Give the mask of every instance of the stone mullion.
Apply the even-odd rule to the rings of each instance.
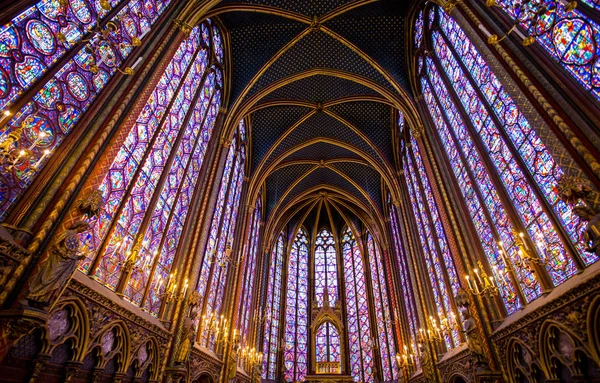
[[[380,266],[379,261],[383,265],[384,260],[380,258],[383,257],[383,252],[373,236],[372,238],[374,249],[374,255],[373,253],[375,270],[371,269],[369,274],[371,278],[366,278],[367,280],[371,280],[375,279],[379,286],[379,299],[382,305],[382,306],[390,303],[391,301],[389,296],[383,294],[382,289],[385,288],[387,294],[388,290],[385,278],[385,273],[378,267]],[[383,323],[385,333],[383,334],[386,341],[385,345],[379,344],[379,356],[382,362],[380,363],[383,365],[383,357],[381,353],[381,347],[386,347],[388,354],[388,362],[390,366],[390,372],[393,368],[392,358],[396,357],[392,353],[390,347],[390,341],[393,342],[393,339],[389,339],[387,331],[388,327],[388,321],[390,322],[389,325],[391,325],[391,318],[382,313]],[[376,315],[375,318],[376,339],[379,341],[379,330]],[[383,367],[382,367],[380,376],[382,380],[384,379],[383,372]],[[368,253],[369,259],[368,265],[370,269],[370,253]],[[374,299],[373,304],[374,309],[376,309]],[[378,261],[377,255],[379,252],[380,257]],[[383,275],[384,280],[379,279]],[[392,311],[388,308],[390,315]],[[368,251],[368,241],[366,244]],[[394,374],[392,371],[392,379]],[[373,278],[374,274],[376,278]]]
[[[246,315],[242,297],[250,293],[248,310],[251,313],[252,306],[254,298],[253,291],[248,291],[246,288],[252,276],[253,272],[248,269],[250,256],[253,248],[254,241],[252,237],[252,233],[257,224],[255,208],[249,205],[246,205],[247,215],[249,222],[243,230],[244,236],[241,241],[242,258],[238,267],[242,270],[241,275],[241,283],[237,293],[240,297],[240,303],[233,307],[237,307],[237,311],[232,316],[240,326],[240,337],[244,329],[241,326],[243,325]],[[247,331],[250,336],[251,324],[249,321]],[[244,345],[248,345],[248,339],[246,339]],[[245,196],[247,190],[243,190],[243,195]],[[238,216],[238,221],[241,219]],[[257,271],[254,268],[254,273]],[[247,180],[243,183],[246,184]]]
[[[600,112],[597,100],[587,92],[583,85],[580,85],[576,78],[558,62],[554,59],[548,51],[539,44],[534,44],[525,48],[519,43],[521,39],[510,36],[503,43],[509,47],[513,57],[517,57],[533,76],[537,82],[544,84],[543,91],[551,94],[557,101],[556,107],[564,108],[567,115],[574,113],[580,114],[579,121],[575,122],[574,126],[585,124],[592,129],[600,123],[598,116]],[[513,26],[514,20],[504,10],[485,7],[484,2],[471,1],[469,6],[485,17],[488,26],[498,31],[498,35],[502,36]],[[518,27],[523,29],[520,22]],[[566,109],[564,104],[568,105]]]
[[[152,282],[153,277],[160,258],[160,251],[164,245],[165,241],[167,240],[166,235],[171,224],[175,213],[176,207],[180,197],[184,182],[181,182],[178,186],[172,207],[165,225],[165,230],[162,235],[158,248],[158,252],[155,258],[151,268],[147,285],[144,292],[140,307],[143,307],[148,296]],[[198,146],[202,140],[202,130],[211,107],[217,89],[214,90],[210,97],[207,108],[200,124],[200,127],[185,168],[183,175],[184,179],[186,175],[187,175],[194,160],[194,153]],[[206,75],[210,71],[205,69],[205,75],[203,76],[201,84],[203,84],[199,89],[198,94],[202,94]],[[189,122],[189,117],[187,120],[182,126],[183,131]],[[191,116],[194,112],[194,107],[191,107],[188,115]],[[198,99],[197,97],[191,106],[193,106],[197,103]],[[146,211],[152,214],[154,209],[151,211],[149,207]],[[142,240],[145,235],[145,229],[142,235]],[[163,191],[161,186],[159,193]],[[168,173],[165,167],[164,172]],[[173,148],[173,153],[177,148]]]
[[[343,233],[341,233],[336,240],[337,251],[340,255],[338,265],[338,278],[339,284],[339,292],[341,307],[340,320],[344,323],[348,323],[347,314],[347,292],[345,282],[345,271],[343,265],[345,260],[342,240]],[[349,347],[348,326],[346,326],[342,329],[339,329],[340,341],[340,350],[344,350],[340,359],[341,365],[345,368],[341,369],[342,374],[349,374]]]
[[[439,61],[436,55],[432,60],[447,91],[451,99],[463,121],[470,138],[475,148],[479,153],[483,164],[494,185],[501,202],[512,224],[514,229],[524,233],[529,237],[529,233],[516,208],[512,203],[511,199],[499,174],[499,172],[491,161],[485,148],[470,117],[464,108],[450,79]],[[534,262],[531,266],[539,283],[542,290],[542,294],[549,291],[554,287],[546,268]],[[453,129],[449,128],[450,134],[454,137],[455,143],[459,142]],[[463,163],[467,164],[466,159],[463,159]],[[525,305],[527,300],[523,300]]]
[[[0,25],[4,25],[8,23],[17,16],[23,12],[27,9],[35,5],[40,0],[21,0],[23,1],[7,2],[1,5],[0,6],[2,8],[0,11]]]
[[[406,246],[404,246],[404,255],[403,259],[407,278],[406,294],[412,294],[414,307],[411,308],[415,311],[415,320],[417,323],[413,324],[418,327],[422,321],[423,314],[419,308],[423,309],[424,305],[418,305],[419,301],[421,301],[421,292],[419,289],[420,282],[417,280],[412,263],[413,254],[412,239],[406,218],[406,203],[396,205],[396,213],[398,224],[398,230],[403,233],[403,238],[405,238]],[[409,334],[409,339],[418,334],[418,328],[414,327],[415,334]],[[401,187],[401,193],[406,196],[406,190]],[[405,311],[406,321],[409,321],[408,315]],[[419,339],[413,339],[415,342]]]
[[[543,211],[551,217],[551,220],[563,243],[568,251],[578,270],[582,270],[586,267],[584,262],[565,231],[554,210],[550,205],[520,154],[513,142],[502,127],[505,126],[500,121],[488,102],[481,90],[472,78],[471,74],[459,57],[454,47],[447,37],[442,31],[438,31],[440,35],[454,56],[454,58],[472,86],[498,130],[501,136],[521,168],[522,172],[528,183],[534,190],[539,200]],[[533,251],[538,252],[535,246],[531,242]]]
[[[431,288],[430,295],[432,305],[431,310],[426,316],[424,324],[426,328],[429,323],[427,319],[435,314],[439,314],[433,291],[436,288],[440,295],[440,303],[442,314],[447,315],[443,300],[442,291],[442,287],[434,270],[435,268],[433,254],[431,254],[432,269],[428,279],[423,275],[424,280],[428,280]],[[424,237],[425,235],[425,225],[427,224],[423,219],[419,210],[419,206],[411,206],[413,207],[414,225],[422,227]],[[423,270],[427,270],[427,264],[425,259],[426,256],[424,246],[420,246],[421,254],[421,264]],[[413,185],[415,202],[418,204],[419,194],[421,199],[423,199],[423,195],[422,191],[417,189],[417,185]],[[430,247],[429,243],[424,238],[420,238],[420,233],[417,227],[413,229],[416,236],[420,241],[424,241],[428,248]],[[410,193],[410,188],[409,183],[412,183],[410,176],[405,174],[405,180],[408,193]],[[439,251],[435,239],[432,239],[435,247],[435,251]],[[433,253],[434,249],[430,249],[430,252]],[[425,212],[425,214],[429,220],[430,218]],[[445,274],[445,269],[442,270]],[[424,201],[421,202],[425,205]]]
[[[259,327],[257,322],[261,299],[261,295],[263,278],[260,272],[264,266],[260,266],[265,262],[262,262],[262,247],[264,227],[262,220],[262,210],[259,217],[261,218],[256,220],[256,224],[258,225],[258,238],[256,243],[255,252],[256,250],[255,261],[256,265],[254,271],[254,285],[252,289],[252,298],[250,302],[248,322],[248,330],[249,338],[246,342],[247,345],[253,345],[258,352],[260,349],[260,344],[257,340],[257,332]]]
[[[248,218],[252,221],[252,206],[243,210],[243,214],[238,216],[235,223],[234,246],[231,253],[237,255],[236,259],[232,258],[230,267],[233,267],[233,277],[226,282],[226,297],[225,301],[229,302],[229,306],[223,307],[226,311],[225,318],[229,318],[228,325],[229,334],[231,334],[230,342],[226,348],[223,357],[222,383],[227,383],[227,378],[226,373],[229,363],[229,356],[232,351],[232,348],[237,346],[233,343],[237,341],[233,337],[233,332],[236,327],[235,308],[239,305],[241,296],[240,283],[240,275],[243,268],[241,267],[244,262],[243,245],[247,236],[247,230]],[[246,206],[246,202],[248,198],[248,177],[244,177],[241,193],[242,197],[239,203],[238,209],[242,209],[241,206]],[[240,167],[241,176],[243,177],[244,171],[243,163]],[[240,329],[240,337],[242,335]],[[231,214],[234,214],[233,209]]]
[[[88,194],[83,187],[83,179],[88,176],[97,157],[107,144],[107,140],[115,132],[114,128],[122,114],[127,110],[129,102],[135,97],[140,88],[153,88],[152,82],[158,83],[159,77],[155,78],[153,72],[166,66],[159,57],[172,55],[176,52],[168,44],[172,39],[176,29],[172,27],[166,33],[152,57],[143,68],[139,76],[129,92],[124,95],[122,101],[123,108],[117,110],[109,122],[101,128],[99,124],[96,130],[91,130],[89,135],[77,150],[83,154],[85,147],[95,135],[99,134],[92,147],[85,151],[86,155],[85,159],[79,160],[80,164],[76,172],[70,175],[68,184],[56,184],[56,191],[60,188],[62,192],[59,199],[54,199],[52,205],[48,203],[54,198],[50,194],[41,198],[38,202],[41,206],[36,210],[36,214],[44,212],[47,206],[52,206],[52,210],[46,213],[44,221],[36,232],[35,236],[27,248],[29,252],[40,254],[34,267],[27,274],[35,275],[45,261],[47,256],[44,250],[53,238],[55,231],[62,227],[68,227],[81,217],[81,213],[75,205],[76,195],[80,198]],[[27,267],[32,258],[28,258],[22,266]],[[4,302],[6,296],[0,297],[0,303]],[[65,209],[66,205],[70,206],[69,210]],[[135,100],[133,108],[137,104]],[[55,224],[60,220],[61,224]],[[29,217],[36,215],[32,213]]]
[[[437,166],[441,159],[435,155],[443,152],[438,148],[434,149],[428,135],[423,135],[417,143],[423,147],[423,152],[427,154],[423,159],[426,172],[436,180],[437,188],[431,188],[437,205],[444,207],[439,212],[446,232],[454,235],[447,235],[448,242],[460,281],[466,276],[470,261],[467,253],[479,254],[482,250],[476,249],[470,249],[472,244],[466,243],[462,233],[470,233],[471,238],[478,238],[477,233],[469,227],[463,227],[463,222],[457,222],[462,216],[457,216],[454,211],[452,198],[460,195],[454,179],[445,167]],[[492,362],[490,366],[494,368],[498,366],[498,354],[494,344],[490,341],[493,330],[492,323],[498,321],[502,316],[506,316],[506,311],[499,296],[491,297],[490,301],[491,307],[484,305],[471,294],[468,294],[469,300],[476,308],[474,317],[483,331],[487,342],[489,357]],[[423,105],[423,100],[421,96],[417,106],[426,117],[431,127],[435,125],[429,119],[429,115]],[[461,338],[464,342],[464,335],[461,331]],[[448,184],[448,192],[444,186]],[[466,211],[466,206],[461,206]],[[433,134],[429,130],[427,134]],[[480,255],[475,257],[479,259]]]
[[[192,59],[185,72],[167,108],[146,148],[145,152],[139,162],[136,170],[130,180],[125,192],[120,200],[119,206],[115,212],[109,227],[105,235],[93,261],[89,267],[88,275],[94,275],[100,263],[102,257],[108,245],[107,238],[111,237],[116,229],[117,221],[117,217],[120,217],[124,208],[124,202],[130,197],[138,178],[142,172],[144,165],[151,153],[153,147],[161,133],[165,123],[169,116],[177,96],[181,90],[190,71],[194,64],[194,59]],[[110,163],[106,168],[102,167],[101,169],[106,171],[98,171],[91,180],[87,182],[95,184],[96,188],[100,186],[112,163],[115,157],[109,154],[103,153],[103,163]],[[137,114],[132,124],[121,124],[121,130],[124,136],[120,141],[114,140],[110,143],[113,149],[117,151],[121,148],[122,144],[134,125],[137,118]],[[203,48],[199,47],[196,52],[196,54]]]
[[[428,314],[435,305],[431,306],[434,300],[431,296],[431,289],[426,288],[427,283],[422,280],[428,280],[422,272],[426,269],[422,263],[424,257],[422,253],[423,249],[417,245],[419,242],[418,232],[415,226],[416,222],[406,217],[416,217],[416,212],[412,212],[412,207],[410,203],[401,205],[404,211],[403,216],[406,232],[406,236],[409,240],[409,244],[410,250],[407,254],[407,261],[411,267],[408,268],[413,275],[413,280],[416,285],[411,287],[418,292],[418,299],[416,303],[419,316],[419,327],[424,327],[427,323]],[[407,184],[403,184],[403,189],[404,195],[408,196]],[[422,310],[418,310],[419,306]],[[418,331],[416,335],[418,336]]]
[[[515,48],[515,44],[507,38],[506,43],[509,47],[510,53],[500,44],[493,44],[494,56],[498,58],[511,74],[514,79],[520,83],[527,96],[534,100],[545,116],[557,130],[558,137],[567,147],[571,147],[578,155],[582,162],[584,172],[592,179],[597,187],[600,181],[600,165],[599,159],[600,138],[592,130],[587,128],[587,123],[580,119],[580,114],[573,110],[571,105],[565,102],[561,103],[560,109],[556,110],[555,100],[559,103],[563,97],[563,87],[558,91],[546,89],[547,88],[555,88],[555,84],[548,84],[548,77],[542,74],[536,62],[515,62],[512,52],[516,49],[520,51],[520,48]],[[462,27],[469,26],[469,22],[478,27],[483,25],[479,17],[483,17],[488,25],[492,21],[480,12],[477,17],[472,9],[462,2],[458,2],[461,11],[455,19]],[[546,59],[546,52],[540,52],[538,59]],[[576,126],[586,131],[573,130],[572,126]],[[540,135],[545,144],[552,144],[544,140],[544,135]],[[589,145],[590,139],[595,144]],[[596,193],[596,204],[598,204],[598,198]],[[462,16],[463,12],[466,17],[466,21]],[[600,121],[596,121],[594,125],[598,125]],[[548,97],[547,90],[550,94],[550,101]],[[481,50],[482,55],[486,50]],[[567,120],[573,118],[573,122]],[[537,126],[533,126],[537,131]]]

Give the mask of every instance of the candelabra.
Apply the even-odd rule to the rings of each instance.
[[[26,124],[24,120],[20,127],[6,134],[3,139],[0,135],[0,166],[3,175],[14,172],[17,168],[22,172],[27,173],[30,171],[37,171],[40,167],[42,163],[50,154],[52,150],[46,149],[42,150],[42,155],[35,163],[31,164],[29,160],[34,156],[34,150],[38,147],[43,146],[48,134],[43,131],[39,131],[31,144],[28,146],[23,145],[21,141]],[[12,114],[8,111],[4,111],[0,120],[1,123]]]
[[[577,6],[577,0],[557,0],[553,1],[531,0],[523,0],[512,6],[512,2],[508,2],[509,5],[499,4],[497,0],[486,0],[486,5],[488,8],[497,7],[503,9],[504,12],[515,16],[515,21],[508,31],[501,37],[496,34],[488,34],[488,44],[495,44],[501,42],[514,32],[521,37],[523,46],[531,46],[535,41],[535,37],[529,35],[525,35],[519,30],[518,25],[523,24],[527,29],[531,29],[540,24],[548,24],[550,15],[556,12],[559,2],[564,8],[565,12],[572,12]]]
[[[263,353],[257,351],[254,347],[250,348],[249,346],[245,346],[241,351],[239,355],[240,355],[239,360],[241,361],[242,365],[246,367],[246,371],[251,371],[257,365],[263,361]]]
[[[471,272],[467,275],[465,277],[467,284],[468,289],[471,294],[481,296],[489,294],[492,295],[497,295],[499,290],[498,286],[496,282],[493,277],[487,275],[487,273],[483,270],[483,266],[479,260],[477,263],[479,268],[474,268],[472,271],[475,277],[473,278],[470,277]],[[503,275],[495,266],[493,266],[495,273],[499,275]]]
[[[230,343],[234,344],[239,343],[240,337],[237,329],[233,329],[233,334],[229,333],[228,321],[222,314],[220,317],[213,312],[208,315],[204,314],[202,317],[201,326],[202,332],[206,332],[206,339],[213,335],[215,344],[221,343],[226,344]]]
[[[515,243],[519,249],[518,253],[519,257],[516,261],[515,265],[520,268],[526,267],[529,268],[534,265],[546,266],[546,261],[538,256],[534,249],[531,249],[528,245],[523,232],[518,233],[514,232]],[[540,240],[537,245],[540,251],[544,251],[544,247]]]
[[[415,351],[411,347],[410,352],[406,345],[404,345],[403,349],[403,353],[397,353],[396,356],[397,363],[399,367],[403,370],[407,370],[415,365]],[[407,375],[409,374],[404,374]]]

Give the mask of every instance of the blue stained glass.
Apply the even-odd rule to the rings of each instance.
[[[373,341],[370,327],[367,288],[365,280],[365,267],[360,249],[350,228],[346,228],[342,235],[342,242],[344,265],[344,276],[346,292],[347,327],[350,355],[350,371],[356,382],[373,382],[374,378],[373,373],[374,362],[373,357]]]
[[[248,239],[246,247],[245,263],[246,264],[243,283],[241,311],[239,321],[240,325],[240,332],[242,336],[242,347],[249,344],[251,320],[256,318],[252,313],[252,302],[254,298],[256,266],[258,262],[261,216],[261,200],[259,196],[252,216]]]
[[[373,239],[372,235],[368,232],[367,237],[367,248],[372,281],[377,329],[383,376],[383,381],[389,381],[397,379],[396,350],[393,333],[390,305],[382,259],[378,246]]]
[[[0,176],[0,219],[4,218],[9,210],[30,184],[74,126],[102,90],[109,79],[132,51],[131,38],[123,27],[107,36],[115,47],[127,47],[117,52],[107,44],[99,45],[104,59],[97,62],[97,71],[92,69],[90,54],[81,49],[43,85],[31,101],[18,111],[11,120],[0,128],[0,138],[19,128],[24,127],[25,137],[21,139],[21,144],[28,147],[35,143],[39,133],[39,126],[35,121],[44,121],[45,127],[53,133],[45,139],[44,145],[34,145],[30,156],[18,163],[13,172]],[[95,15],[104,16],[108,13],[97,6],[95,10],[80,1],[69,2],[68,10],[58,6],[56,0],[45,0],[26,10],[11,22],[0,29],[0,108],[5,108],[12,104],[44,74],[48,68],[72,48],[68,43],[64,48],[57,38],[57,33],[64,32],[68,37],[78,28],[84,29],[95,24]],[[145,16],[151,25],[158,19],[159,13],[150,17],[141,12],[141,0],[131,0],[121,8],[111,20],[118,21],[128,16],[134,24],[140,22]],[[50,109],[46,109],[48,97],[57,87],[61,88],[61,98],[56,100]],[[169,0],[149,0],[145,3],[163,2],[162,10],[169,4]],[[61,23],[71,26],[78,24],[70,32],[63,29]]]
[[[519,5],[528,3],[515,0],[497,0],[500,7],[513,19],[519,21],[521,26],[531,35],[535,37],[537,41],[559,65],[577,81],[596,99],[600,101],[600,25],[587,15],[590,11],[583,6],[567,12],[564,5],[561,1],[549,0],[534,0],[528,5],[522,7]],[[547,12],[540,17],[536,23],[532,23],[533,13],[540,8],[540,4],[547,7]],[[583,0],[590,6],[599,11],[600,6],[597,0]]]
[[[268,276],[268,286],[265,313],[265,330],[263,350],[263,379],[276,379],[277,373],[276,369],[277,363],[277,356],[280,344],[279,339],[279,322],[281,306],[282,271],[283,267],[284,249],[284,237],[281,233],[278,237],[276,245],[272,252],[272,258]]]
[[[332,234],[327,230],[322,230],[316,238],[315,247],[315,295],[317,304],[321,307],[323,306],[325,292],[327,291],[330,302],[334,302],[338,299],[337,272],[337,259],[335,247],[335,241]]]
[[[104,238],[107,234],[127,189],[141,163],[144,153],[149,150],[150,138],[159,131],[159,122],[165,114],[170,113],[168,106],[178,87],[191,80],[190,76],[184,80],[181,75],[176,75],[176,71],[182,73],[190,64],[198,47],[197,40],[193,37],[198,30],[194,30],[188,39],[184,40],[155,87],[146,105],[131,128],[123,144],[119,150],[109,170],[100,186],[106,205],[99,217],[93,223],[92,228],[82,245],[82,250],[90,256],[80,263],[80,269],[86,272]],[[114,269],[124,260],[124,255],[131,243],[121,242],[119,246],[115,246],[114,243],[108,245],[107,250],[113,253],[118,249],[117,261],[108,263],[98,269],[100,273],[117,274]],[[139,211],[141,202],[140,194],[131,200],[132,206]],[[130,214],[131,209],[124,209],[124,214]],[[181,67],[185,69],[180,71],[174,70]],[[157,122],[148,124],[149,119]],[[121,235],[116,242],[123,240]],[[160,97],[161,93],[167,97]]]
[[[284,341],[284,378],[286,382],[304,381],[305,377],[308,372],[308,261],[309,254],[308,247],[308,239],[305,230],[300,228],[293,243],[288,261],[288,273],[286,303]]]
[[[236,226],[244,174],[245,156],[245,142],[242,141],[240,132],[244,129],[244,121],[242,120],[231,143],[227,161],[221,181],[218,200],[213,215],[205,252],[203,267],[200,280],[197,288],[205,302],[204,315],[221,315],[223,297],[230,267],[227,253],[231,253]],[[201,343],[211,350],[216,347],[214,336],[209,336],[205,330],[201,335]]]
[[[440,16],[443,20],[440,24],[442,30],[457,51],[458,55],[472,76],[475,85],[479,87],[487,103],[493,110],[501,124],[499,128],[504,130],[523,160],[529,172],[534,178],[547,201],[553,208],[557,216],[566,230],[572,242],[578,249],[581,256],[588,264],[596,261],[598,257],[585,251],[584,246],[580,240],[580,233],[584,230],[585,224],[575,215],[570,207],[560,200],[555,186],[563,173],[513,100],[500,83],[483,58],[454,20],[441,12]],[[553,259],[551,267],[566,270],[570,268],[573,273],[573,264],[569,265],[565,258],[560,259],[552,256],[557,253],[555,245],[547,244],[545,238],[537,236],[535,243],[542,254]],[[499,146],[500,135],[495,135],[493,145]],[[554,282],[559,283],[565,279],[555,275]]]

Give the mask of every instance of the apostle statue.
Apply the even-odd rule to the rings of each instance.
[[[58,235],[54,243],[50,248],[48,258],[32,281],[26,299],[34,306],[38,305],[44,307],[48,306],[61,294],[63,289],[70,279],[78,264],[79,260],[85,258],[85,254],[80,254],[80,245],[79,234],[90,229],[88,222],[82,220],[76,222],[65,231]]]
[[[188,359],[191,350],[196,336],[196,319],[198,314],[196,309],[194,306],[190,311],[189,315],[185,317],[181,330],[181,332],[174,356],[174,365],[180,365],[185,364]]]
[[[475,319],[471,315],[468,309],[462,310],[463,321],[462,323],[467,342],[473,361],[474,366],[476,370],[485,370],[489,368],[482,337],[479,332]]]
[[[578,206],[573,209],[574,213],[584,220],[588,222],[585,231],[583,235],[584,239],[585,250],[591,253],[595,253],[596,255],[600,256],[600,214],[596,214],[593,209],[592,209],[587,206],[583,205],[584,206]]]

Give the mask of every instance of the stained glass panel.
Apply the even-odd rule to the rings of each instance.
[[[20,142],[22,146],[31,147],[31,155],[17,163],[13,171],[0,176],[0,219],[4,218],[10,208],[17,200],[52,156],[55,148],[59,146],[91,104],[133,49],[131,32],[135,29],[139,38],[151,27],[169,3],[169,0],[149,0],[142,4],[141,0],[131,0],[121,7],[112,19],[117,26],[124,20],[130,28],[118,28],[107,35],[107,42],[97,44],[97,51],[100,57],[97,61],[86,50],[80,48],[74,56],[48,80],[32,99],[4,126],[0,132],[2,138],[19,128],[24,128]],[[49,65],[67,52],[56,38],[57,26],[64,20],[63,32],[68,36],[80,34],[72,21],[66,19],[60,14],[66,12],[71,19],[77,18],[77,13],[85,20],[98,12],[99,8],[94,11],[88,7],[86,12],[84,3],[72,2],[68,11],[56,8],[58,2],[49,0],[40,3],[26,11],[0,32],[0,59],[10,60],[0,65],[0,93],[5,92],[4,105],[15,101],[17,97],[43,75]],[[14,23],[25,23],[25,34],[30,33],[29,37],[22,34]],[[147,12],[149,4],[157,12]],[[6,70],[14,66],[10,74]],[[54,30],[49,24],[55,25]],[[92,66],[95,61],[97,68]],[[51,22],[52,17],[57,21]]]
[[[536,41],[544,48],[553,59],[557,62],[596,99],[600,101],[600,25],[587,16],[585,7],[578,7],[569,13],[565,8],[565,2],[554,0],[534,0],[529,4],[516,0],[498,0],[498,4],[513,19],[519,21],[521,26],[532,36],[536,37]],[[547,12],[542,14],[537,23],[532,22],[533,14],[540,9],[540,5],[547,6]],[[600,8],[597,0],[583,0],[589,5],[599,10]]]
[[[365,279],[365,267],[363,262],[362,255],[355,238],[349,227],[342,233],[342,242],[344,262],[344,276],[346,292],[347,326],[350,355],[350,372],[355,380],[361,382],[373,382],[373,345],[370,327],[367,289]]]
[[[382,372],[384,381],[389,381],[397,379],[396,350],[393,333],[392,321],[386,281],[382,258],[378,247],[370,233],[367,233],[367,249],[369,257],[370,272],[373,290],[375,315],[376,317],[379,346],[381,357]]]
[[[526,168],[533,177],[543,195],[554,210],[557,217],[567,232],[574,246],[578,247],[579,253],[588,264],[597,261],[596,256],[585,251],[583,243],[579,239],[585,225],[559,197],[556,186],[563,172],[510,96],[503,87],[475,47],[453,19],[441,12],[441,29],[456,52],[454,56],[459,57],[465,68],[470,74],[474,84],[481,90],[481,96],[494,113],[498,122],[494,125],[505,132],[505,136],[517,151],[525,164]],[[534,242],[543,257],[551,259],[549,269],[555,283],[563,281],[574,272],[574,266],[568,262],[566,258],[557,256],[560,252],[553,243],[552,239],[537,234]],[[480,133],[485,142],[490,142],[493,136],[501,137],[500,132],[493,130],[489,133],[484,129]],[[441,35],[436,36],[435,40],[441,45],[445,42]],[[453,61],[454,67],[461,73],[457,62]],[[494,144],[502,138],[493,138]],[[555,270],[559,270],[563,276],[557,275]],[[448,54],[451,48],[444,45]],[[471,96],[475,89],[469,88]]]
[[[327,230],[323,230],[316,236],[315,251],[315,294],[317,305],[322,308],[325,294],[327,292],[330,304],[333,304],[338,299],[337,272],[337,259],[335,247],[335,242],[332,234]]]
[[[276,379],[277,373],[276,369],[277,363],[277,356],[280,344],[279,341],[281,298],[283,262],[284,256],[284,237],[281,233],[277,239],[277,243],[272,252],[272,258],[268,276],[268,284],[265,314],[265,330],[263,350],[263,379]]]
[[[308,244],[308,238],[302,227],[298,232],[292,246],[288,262],[288,273],[286,303],[284,339],[284,378],[286,382],[304,381],[307,372],[308,362],[308,259],[309,255]]]
[[[319,326],[315,335],[316,361],[319,362],[341,362],[340,356],[340,337],[338,329],[331,322],[325,322]]]

